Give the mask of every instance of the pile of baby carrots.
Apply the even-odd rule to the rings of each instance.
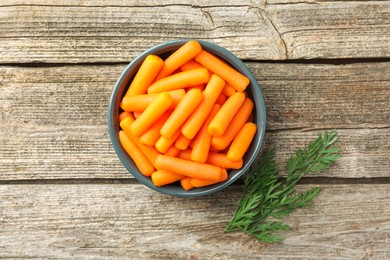
[[[164,60],[155,55],[148,55],[143,62],[133,79],[120,104],[122,110],[119,116],[120,127],[119,136],[120,143],[132,159],[142,174],[151,178],[155,186],[161,186],[177,182],[186,190],[210,185],[228,180],[228,169],[240,169],[243,164],[243,157],[250,145],[257,130],[256,124],[252,123],[254,103],[246,94],[245,90],[251,81],[218,57],[202,49],[201,44],[195,40],[189,40]]]

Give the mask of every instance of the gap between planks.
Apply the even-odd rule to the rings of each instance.
[[[242,59],[243,62],[248,63],[256,62],[257,63],[264,63],[287,64],[323,64],[340,65],[360,63],[379,63],[390,62],[390,58],[386,57],[381,58],[351,58],[329,59],[302,59],[280,60],[260,60]],[[130,59],[129,62],[85,62],[55,63],[38,62],[24,63],[0,63],[0,66],[7,67],[26,67],[31,68],[38,67],[55,67],[78,66],[103,66],[126,65],[130,63]]]
[[[95,185],[99,184],[104,185],[116,185],[121,184],[138,185],[142,185],[136,179],[132,178],[123,178],[119,179],[109,178],[80,178],[78,179],[42,179],[30,180],[26,179],[16,180],[0,180],[0,185],[83,185],[88,184]],[[383,184],[390,185],[390,177],[359,178],[340,178],[318,177],[304,177],[299,181],[298,185],[343,185],[348,184],[352,185],[371,184]],[[232,186],[237,186],[242,185],[242,180],[239,180],[232,184]],[[283,181],[286,178],[282,178]]]

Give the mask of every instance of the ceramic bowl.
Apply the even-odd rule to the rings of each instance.
[[[118,134],[120,129],[118,116],[121,111],[120,106],[120,102],[127,90],[130,82],[144,60],[150,54],[158,55],[164,59],[177,49],[186,43],[189,39],[181,39],[163,43],[150,48],[131,61],[122,73],[114,86],[109,104],[108,119],[109,134],[115,151],[125,168],[141,183],[152,189],[164,194],[182,197],[192,197],[208,195],[221,190],[227,187],[239,179],[250,167],[258,155],[264,138],[266,123],[266,116],[263,96],[260,88],[255,78],[251,72],[242,61],[233,54],[224,48],[212,43],[206,41],[198,40],[203,49],[219,57],[241,73],[250,79],[250,83],[246,90],[247,94],[254,102],[255,106],[253,119],[258,128],[254,138],[250,146],[243,159],[244,163],[242,168],[238,170],[229,170],[229,177],[226,181],[206,187],[196,188],[186,192],[179,184],[173,184],[160,187],[154,186],[150,177],[146,177],[139,171],[134,163],[122,147],[119,141]]]

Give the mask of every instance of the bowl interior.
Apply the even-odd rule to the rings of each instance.
[[[242,176],[248,169],[258,155],[262,143],[264,138],[266,118],[265,110],[264,99],[259,86],[253,75],[241,60],[225,49],[219,46],[209,42],[198,40],[202,48],[224,60],[241,73],[250,79],[250,84],[247,88],[247,94],[255,102],[254,117],[253,117],[258,129],[255,136],[248,150],[243,159],[244,163],[242,168],[238,170],[229,170],[229,179],[224,182],[206,187],[198,188],[186,191],[179,185],[174,184],[161,187],[154,186],[150,178],[142,175],[120,144],[118,134],[120,129],[119,124],[120,102],[130,83],[145,58],[150,54],[158,55],[164,59],[171,53],[187,42],[188,38],[164,43],[153,47],[144,52],[130,63],[122,73],[117,81],[112,93],[109,108],[108,119],[109,133],[114,148],[120,160],[125,167],[138,181],[151,188],[164,194],[182,197],[191,197],[207,195],[220,190],[230,185]]]

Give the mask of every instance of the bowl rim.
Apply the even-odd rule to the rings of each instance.
[[[133,175],[136,180],[150,188],[163,194],[179,197],[195,197],[208,195],[221,190],[231,185],[247,172],[259,153],[262,144],[264,140],[266,125],[266,114],[264,98],[259,85],[253,74],[246,66],[242,60],[226,49],[216,44],[207,41],[196,39],[206,51],[210,52],[222,59],[250,79],[249,90],[248,95],[250,95],[255,105],[254,114],[254,119],[258,128],[249,150],[253,150],[253,152],[244,156],[244,163],[243,167],[237,170],[232,170],[236,174],[229,174],[229,178],[226,181],[205,187],[193,189],[189,191],[174,188],[170,185],[160,187],[154,186],[150,178],[141,174],[134,164],[133,166],[127,161],[131,159],[124,150],[119,141],[118,134],[120,129],[119,124],[114,124],[119,114],[118,94],[121,94],[121,99],[124,91],[128,88],[129,81],[134,75],[140,66],[143,60],[150,54],[160,55],[164,53],[176,50],[191,39],[183,38],[169,41],[153,46],[143,52],[130,62],[123,71],[117,80],[113,88],[108,109],[108,128],[111,142],[118,157],[129,173]],[[122,93],[119,92],[123,89]]]

